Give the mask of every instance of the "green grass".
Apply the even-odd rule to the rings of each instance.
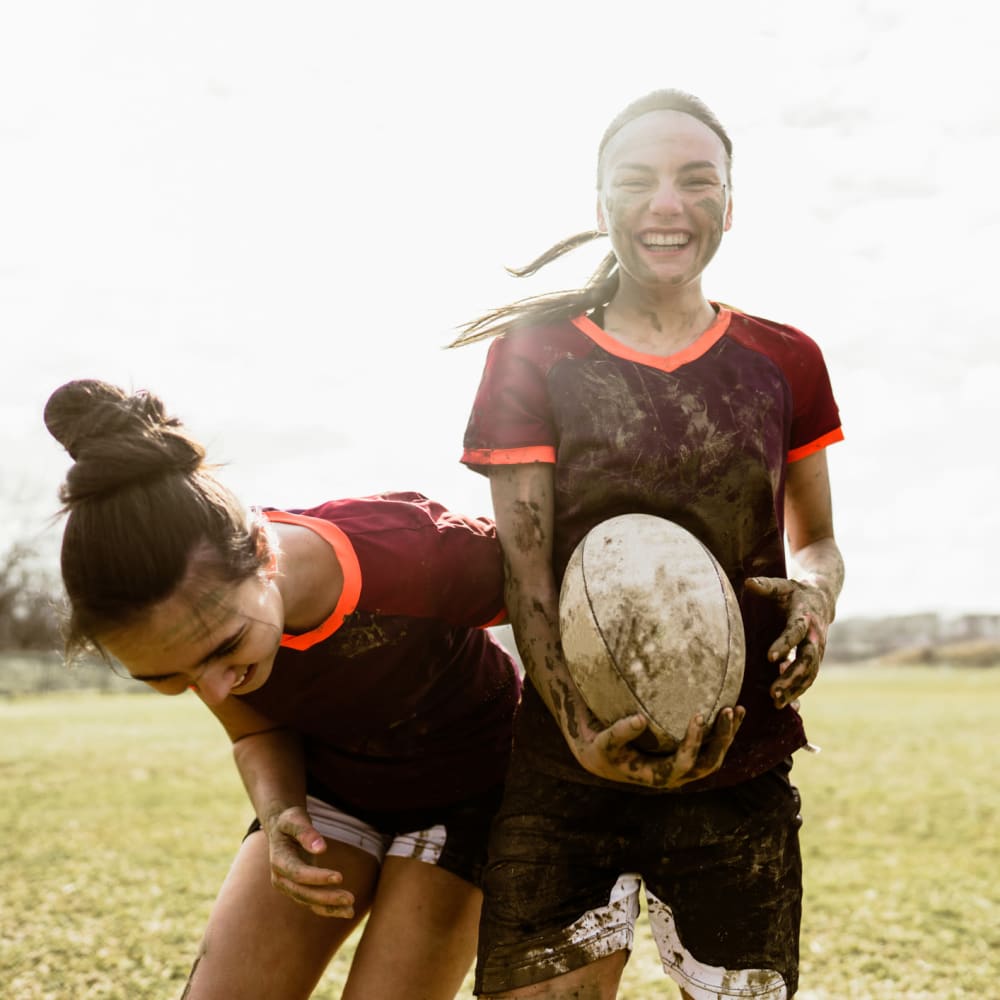
[[[11,1000],[147,1000],[179,996],[211,904],[250,815],[221,728],[195,699],[88,694],[59,694],[0,702],[0,777],[3,793],[3,851],[0,862],[0,995]],[[795,775],[804,797],[805,902],[800,1000],[885,999],[995,996],[1000,975],[1000,855],[997,715],[1000,711],[1000,670],[896,669],[828,669],[804,703],[810,739],[824,747],[820,756],[798,754]],[[619,995],[636,1000],[676,996],[664,978],[643,924]],[[346,950],[334,961],[315,997],[326,1000],[338,997],[350,958]]]

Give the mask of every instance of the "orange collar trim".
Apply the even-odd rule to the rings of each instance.
[[[682,350],[672,355],[662,356],[637,351],[621,343],[586,316],[577,317],[571,321],[582,332],[609,353],[627,360],[665,371],[672,372],[704,355],[726,333],[733,314],[729,308],[721,307],[713,324],[692,343]]]
[[[344,579],[342,591],[335,608],[325,621],[310,631],[299,634],[282,634],[281,647],[303,651],[327,638],[340,628],[346,617],[356,609],[360,597],[362,580],[360,565],[355,551],[346,534],[337,526],[327,520],[276,510],[262,512],[270,522],[303,526],[315,532],[331,545],[340,564]]]

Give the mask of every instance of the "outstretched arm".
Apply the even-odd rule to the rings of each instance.
[[[747,581],[747,589],[776,601],[786,613],[786,628],[769,649],[769,660],[780,663],[780,675],[771,688],[771,695],[777,707],[781,708],[795,700],[810,687],[816,678],[825,650],[829,626],[834,620],[837,601],[843,585],[844,567],[841,554],[834,537],[831,492],[825,451],[821,451],[789,465],[786,482],[785,517],[791,555],[795,566],[791,579],[754,578]]]
[[[559,634],[558,593],[552,567],[552,545],[554,510],[554,475],[552,465],[538,463],[493,467],[490,478],[498,533],[505,557],[507,610],[528,676],[560,728],[574,756],[587,771],[606,779],[665,788],[677,787],[718,770],[742,720],[743,708],[721,711],[714,727],[708,732],[696,719],[692,719],[685,737],[674,756],[646,755],[629,744],[646,729],[647,722],[640,714],[622,719],[605,728],[587,707],[573,681],[563,657]]]

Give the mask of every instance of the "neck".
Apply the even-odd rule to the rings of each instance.
[[[627,345],[644,353],[668,356],[682,350],[693,342],[712,325],[716,317],[715,310],[702,293],[699,285],[650,294],[640,287],[628,283],[621,286],[605,310],[604,325],[605,330]]]

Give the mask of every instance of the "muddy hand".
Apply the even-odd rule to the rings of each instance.
[[[707,729],[701,716],[696,716],[690,721],[683,739],[674,754],[649,754],[637,749],[633,742],[648,728],[648,720],[640,714],[627,717],[598,733],[591,746],[597,750],[604,765],[600,771],[581,760],[588,770],[612,780],[665,789],[671,789],[706,776],[718,770],[745,716],[745,709],[738,705],[735,709],[727,708],[720,712],[713,727]]]
[[[768,651],[769,661],[779,663],[779,678],[771,685],[770,694],[777,708],[783,708],[803,694],[815,681],[824,654],[831,615],[829,598],[817,587],[800,581],[781,578],[759,577],[746,580],[746,587],[751,592],[776,602],[786,614],[786,627]]]
[[[745,708],[738,706],[734,708],[725,708],[718,713],[714,724],[710,730],[704,725],[702,716],[698,715],[692,718],[684,738],[673,756],[669,778],[664,787],[676,787],[712,774],[719,769],[745,717]]]
[[[326,851],[326,842],[320,833],[313,827],[305,810],[298,806],[283,810],[268,824],[267,833],[269,845],[272,885],[298,903],[307,907],[318,915],[347,918],[354,916],[354,896],[349,892],[338,888],[343,876],[335,870],[310,864],[311,857]]]

